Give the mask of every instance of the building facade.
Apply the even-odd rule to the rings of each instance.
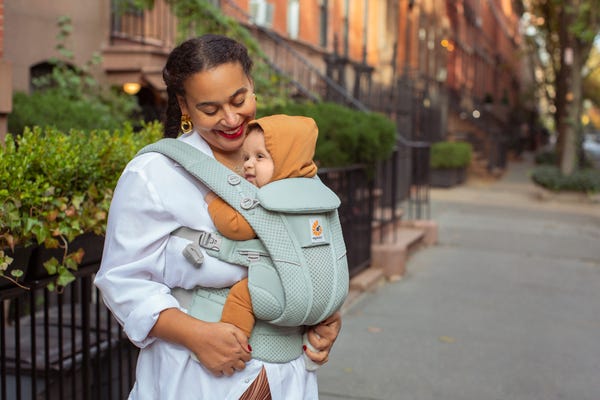
[[[529,84],[523,66],[518,1],[504,0],[208,0],[225,14],[246,25],[258,39],[262,49],[276,66],[315,98],[344,102],[353,106],[385,113],[398,122],[399,134],[409,140],[439,141],[448,138],[470,140],[490,159],[507,141],[528,111],[522,109],[521,93]],[[57,0],[51,4],[41,0],[0,0],[0,13],[4,1],[4,18],[0,24],[0,36],[4,30],[4,42],[0,41],[0,118],[10,111],[2,97],[3,90],[10,85],[12,91],[30,91],[34,72],[56,55],[56,21],[60,15],[69,15],[73,22],[73,34],[70,40],[76,63],[84,63],[96,51],[103,55],[103,63],[96,73],[98,80],[129,89],[148,112],[148,117],[159,116],[165,98],[161,71],[169,51],[175,46],[177,22],[163,0],[156,0],[154,10],[117,9],[117,4],[127,3],[108,0],[88,2]],[[5,65],[12,65],[12,76]]]

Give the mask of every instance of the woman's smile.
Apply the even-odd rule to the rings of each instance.
[[[243,124],[233,131],[215,130],[215,132],[221,136],[231,140],[239,138],[244,132],[244,129],[245,125]]]

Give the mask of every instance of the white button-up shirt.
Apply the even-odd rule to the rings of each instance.
[[[189,349],[149,336],[151,330],[160,312],[168,308],[178,307],[185,311],[171,294],[171,288],[228,287],[247,275],[247,268],[225,263],[207,255],[201,267],[196,269],[182,256],[182,251],[189,241],[169,234],[181,226],[199,230],[216,230],[209,216],[204,198],[208,190],[205,186],[186,172],[183,168],[164,156],[156,153],[148,153],[135,158],[125,168],[115,190],[109,214],[102,264],[94,282],[102,292],[103,300],[123,327],[130,340],[141,349],[137,362],[136,383],[128,399],[139,400],[238,399],[265,365],[273,399],[318,399],[316,374],[306,371],[302,357],[288,363],[274,364],[251,360],[243,371],[236,372],[232,377],[215,377],[199,363],[191,359]],[[206,142],[197,133],[192,132],[179,138],[211,156],[212,152]]]

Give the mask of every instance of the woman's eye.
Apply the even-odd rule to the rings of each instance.
[[[240,99],[234,99],[232,103],[232,104],[234,107],[238,107],[242,106],[245,102],[245,97],[244,97]]]
[[[210,109],[212,110],[203,110],[204,114],[209,115],[207,116],[211,116],[216,115],[217,111],[216,109],[214,110]]]

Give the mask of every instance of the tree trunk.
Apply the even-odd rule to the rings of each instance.
[[[560,161],[560,170],[563,175],[571,175],[576,168],[578,164],[579,129],[581,116],[582,102],[582,60],[580,48],[576,44],[573,48],[573,62],[570,70],[564,116],[567,117],[562,120],[563,149]]]
[[[561,58],[561,71],[557,85],[557,94],[559,107],[558,112],[557,125],[559,136],[557,146],[560,170],[563,175],[571,175],[578,165],[578,138],[582,104],[582,67],[585,60],[583,46],[569,29],[574,22],[575,16],[572,12],[568,12],[565,5],[562,10],[560,33],[562,53]]]

